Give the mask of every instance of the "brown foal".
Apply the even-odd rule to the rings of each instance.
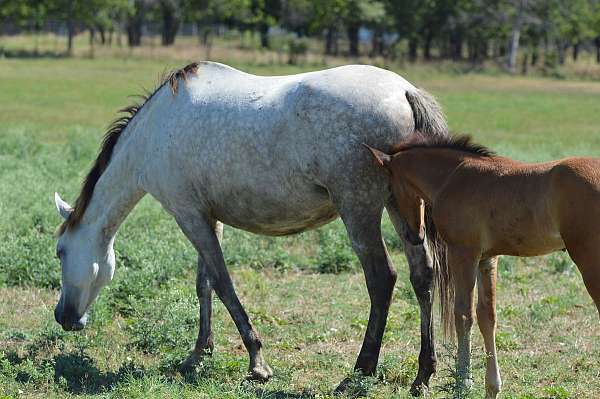
[[[529,164],[498,156],[488,149],[472,142],[469,136],[426,138],[420,136],[419,140],[403,144],[392,156],[367,146],[378,164],[390,175],[394,197],[413,231],[420,231],[423,227],[422,200],[432,209],[431,219],[447,248],[446,265],[450,283],[445,289],[454,291],[454,322],[458,341],[457,372],[459,376],[459,390],[470,386],[470,333],[473,317],[473,303],[475,282],[478,288],[477,321],[482,334],[487,355],[486,370],[486,398],[496,398],[501,386],[501,381],[496,356],[495,336],[496,322],[496,276],[498,255],[535,256],[566,249],[580,270],[586,287],[600,313],[600,158],[571,158],[536,164]],[[447,292],[440,298],[449,297]]]

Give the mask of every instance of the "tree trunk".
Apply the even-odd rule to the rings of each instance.
[[[510,43],[507,64],[507,68],[509,72],[514,73],[515,71],[519,46],[520,35],[523,22],[526,4],[527,0],[520,0],[518,7],[517,15],[515,21],[513,25]]]
[[[524,75],[527,75],[528,71],[529,60],[528,59],[529,55],[527,52],[523,57],[521,69],[521,73]]]
[[[412,38],[410,39],[409,40],[408,46],[409,56],[409,61],[414,63],[417,59],[418,55],[418,41],[416,38]]]
[[[455,61],[459,61],[462,59],[463,47],[463,40],[461,32],[455,32],[450,35],[450,57]],[[475,42],[474,46],[471,46],[472,55],[476,57],[477,49],[477,45]]]
[[[98,25],[98,32],[100,36],[100,41],[102,45],[105,45],[106,43],[106,34],[105,29],[102,25]]]
[[[210,37],[212,29],[209,26],[199,23],[198,22],[197,27],[199,33],[200,43],[204,46],[208,46],[210,41]]]
[[[384,52],[384,47],[383,32],[381,28],[377,28],[373,31],[372,42],[372,47],[371,56],[374,57],[382,55]]]
[[[577,61],[579,53],[580,46],[581,44],[582,43],[578,42],[573,45],[573,54],[572,52],[573,61]]]
[[[260,41],[261,47],[265,49],[270,48],[269,31],[269,26],[265,23],[261,23],[259,27],[260,39]]]
[[[162,46],[169,46],[174,44],[176,35],[179,28],[180,23],[180,19],[177,15],[177,11],[167,3],[161,3],[163,25],[162,26]]]
[[[73,54],[73,40],[75,28],[73,20],[70,17],[67,21],[67,34],[68,38],[67,43],[67,53],[69,56]]]
[[[558,61],[560,65],[564,65],[566,58],[566,54],[567,46],[562,40],[558,40],[557,43],[558,57]]]
[[[349,42],[349,55],[352,57],[359,57],[359,25],[354,24],[350,24],[347,29],[347,31]]]
[[[142,32],[142,28],[145,14],[144,1],[136,0],[134,4],[135,4],[135,10],[134,14],[127,17],[126,29],[127,31],[128,43],[130,47],[135,47],[141,45]]]
[[[326,33],[325,48],[325,55],[338,55],[338,36],[337,27],[332,26],[328,28]]]
[[[424,57],[427,61],[431,60],[431,49],[433,40],[433,36],[429,31],[425,37],[423,52]]]
[[[539,50],[537,45],[534,45],[532,50],[531,61],[531,66],[536,66],[539,58]]]
[[[89,37],[90,51],[90,55],[89,53],[90,58],[94,58],[95,54],[95,29],[92,25],[89,29]]]

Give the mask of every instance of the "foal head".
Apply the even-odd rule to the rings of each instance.
[[[56,254],[61,263],[62,278],[60,298],[54,312],[56,321],[66,330],[80,330],[85,327],[87,320],[87,310],[97,296],[101,288],[109,283],[113,277],[115,266],[115,256],[113,248],[113,238],[105,236],[102,230],[95,225],[79,224],[78,225],[61,230],[56,247]],[[71,215],[74,210],[55,193],[55,201],[58,212],[66,221]]]

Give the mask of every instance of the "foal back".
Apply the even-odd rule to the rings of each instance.
[[[552,169],[552,200],[555,204],[557,214],[559,219],[561,236],[568,241],[579,241],[596,240],[597,245],[600,246],[600,159],[594,158],[569,158],[562,161]]]
[[[502,254],[517,256],[533,256],[546,254],[566,247],[565,239],[574,240],[583,237],[595,237],[600,247],[600,159],[588,158],[573,158],[537,164],[528,164],[501,157],[481,158],[469,157],[448,180],[437,197],[435,213],[443,219],[439,228],[448,232],[446,240],[481,248],[484,258]]]

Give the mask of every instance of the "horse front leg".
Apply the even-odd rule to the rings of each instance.
[[[390,201],[386,208],[396,231],[403,243],[404,252],[407,259],[410,271],[410,281],[419,304],[420,312],[420,348],[418,373],[410,388],[410,393],[414,396],[418,396],[422,393],[424,388],[429,386],[430,377],[436,372],[437,361],[435,347],[432,310],[434,273],[432,260],[428,253],[424,238],[420,236],[418,232],[413,232],[395,204]]]
[[[364,375],[373,375],[376,370],[384,331],[396,278],[396,273],[386,250],[382,237],[380,228],[382,208],[366,211],[363,207],[362,211],[341,211],[340,214],[347,230],[353,248],[358,257],[364,271],[371,304],[369,318],[362,346],[355,365],[354,370]],[[335,391],[340,392],[346,389],[350,381],[347,377],[338,387]]]
[[[181,373],[191,371],[202,359],[204,355],[212,355],[214,347],[211,324],[212,314],[212,294],[213,290],[210,283],[207,266],[199,255],[198,259],[196,283],[196,291],[199,303],[199,317],[200,323],[198,336],[193,351],[183,363],[180,368]],[[222,243],[223,225],[221,222],[216,222],[214,228],[219,242]]]
[[[183,363],[180,368],[180,372],[187,372],[192,370],[202,359],[206,355],[211,356],[214,349],[211,324],[212,312],[212,289],[208,275],[207,266],[199,255],[198,260],[198,266],[196,284],[196,291],[199,303],[199,316],[200,324],[198,336],[193,351]]]
[[[212,341],[210,330],[210,315],[211,289],[213,289],[228,311],[234,322],[250,357],[248,379],[262,381],[268,380],[273,374],[271,369],[264,359],[261,349],[262,343],[257,332],[253,326],[235,291],[231,278],[226,267],[220,245],[220,234],[214,223],[207,218],[197,215],[187,216],[175,218],[186,236],[196,248],[199,254],[199,264],[204,272],[198,278],[198,292],[201,304],[201,324],[198,342],[201,350],[205,347],[207,343]],[[202,304],[206,305],[202,312]]]

